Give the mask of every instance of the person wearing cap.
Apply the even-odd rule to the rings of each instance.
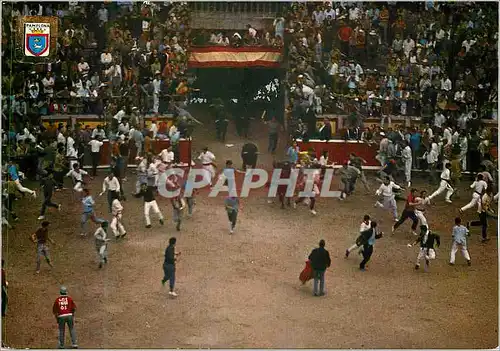
[[[108,222],[104,221],[94,234],[95,241],[95,245],[99,258],[99,269],[101,269],[104,264],[108,262],[108,252],[107,243],[112,239],[108,239],[107,231],[108,229]]]
[[[40,228],[38,228],[36,232],[31,235],[31,240],[37,244],[37,254],[36,271],[37,275],[40,272],[41,260],[40,261],[41,256],[44,256],[46,261],[51,268],[53,267],[49,255],[49,249],[47,245],[49,241],[55,245],[55,242],[50,238],[48,232],[48,228],[51,223],[47,221],[43,221]]]
[[[59,343],[58,348],[62,349],[65,348],[65,329],[67,324],[69,329],[71,338],[72,348],[78,348],[76,337],[76,334],[74,326],[74,316],[76,309],[76,305],[71,297],[68,295],[67,288],[61,285],[60,292],[60,296],[56,298],[56,299],[53,305],[53,313],[55,317],[58,324],[59,330]]]

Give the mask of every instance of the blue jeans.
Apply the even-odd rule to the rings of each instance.
[[[82,232],[85,232],[86,230],[86,224],[90,218],[94,223],[98,224],[102,223],[106,220],[96,217],[94,212],[84,212],[83,214],[82,212],[81,225]]]
[[[163,282],[169,281],[169,283],[170,291],[174,291],[175,279],[175,265],[173,264],[166,264],[166,262],[163,266],[164,274]]]
[[[194,198],[192,197],[186,197],[185,199],[187,203],[188,209],[188,214],[191,215],[192,215],[194,206]]]
[[[318,293],[318,281],[319,283],[319,290],[320,288],[319,294],[324,294],[324,290],[325,278],[324,279],[325,270],[316,270],[314,271],[313,272],[314,283],[313,288],[313,292],[316,296]]]

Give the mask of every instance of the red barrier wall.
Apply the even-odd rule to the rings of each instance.
[[[306,143],[298,140],[297,143],[301,151],[306,151],[312,148],[315,150],[317,159],[319,158],[324,150],[328,150],[328,156],[329,162],[334,162],[338,164],[341,164],[349,159],[349,155],[354,152],[358,156],[364,158],[367,162],[366,166],[380,166],[380,163],[374,158],[377,154],[378,148],[377,144],[368,145],[367,143],[354,141],[332,140],[327,142],[319,140],[310,140]]]
[[[181,162],[190,164],[191,160],[191,139],[181,139],[179,142],[179,146],[180,160]],[[101,148],[101,156],[100,165],[110,165],[110,160],[111,154],[110,145],[108,140],[104,140],[104,144]],[[169,140],[154,140],[153,143],[153,150],[155,155],[159,154],[162,150],[167,148],[171,145]],[[134,163],[134,160],[137,154],[137,150],[134,144],[130,150],[128,163]]]

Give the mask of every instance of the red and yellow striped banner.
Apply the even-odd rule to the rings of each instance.
[[[281,49],[262,47],[239,47],[241,48],[213,46],[215,47],[192,47],[190,51],[188,65],[192,68],[228,67],[234,68],[255,67],[279,67],[283,55]]]

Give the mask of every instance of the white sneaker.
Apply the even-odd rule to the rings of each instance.
[[[58,206],[58,210],[61,211],[62,206],[60,203]]]
[[[293,203],[293,208],[296,209],[297,207],[297,205],[295,201]]]
[[[32,195],[36,200],[37,195],[35,191],[33,191]]]
[[[317,213],[314,209],[309,211],[314,215],[318,214]]]
[[[178,295],[176,292],[172,291],[170,291],[169,294],[170,296],[177,297]]]
[[[417,232],[413,231],[412,230],[412,233],[414,236],[418,236]]]
[[[408,182],[407,187],[410,188],[411,186],[411,182]]]
[[[450,199],[446,199],[445,202],[449,203],[453,203],[452,202]]]
[[[39,216],[38,219],[38,220],[42,220],[45,219],[45,216],[41,215],[43,216]]]

